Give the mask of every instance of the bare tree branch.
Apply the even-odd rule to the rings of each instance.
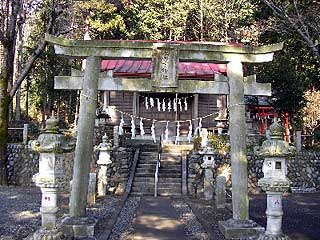
[[[13,98],[17,90],[21,84],[22,82],[28,74],[34,63],[38,57],[42,54],[45,49],[46,45],[47,47],[47,43],[46,41],[42,41],[38,46],[31,57],[30,57],[25,65],[21,74],[15,82],[10,91],[10,99],[14,99]]]
[[[304,19],[300,11],[296,0],[293,1],[293,4],[295,11],[294,15],[290,16],[284,8],[285,7],[280,7],[275,4],[272,0],[263,0],[263,1],[273,12],[276,16],[282,20],[285,24],[289,25],[288,27],[298,33],[304,42],[312,51],[319,60],[320,60],[320,52],[315,43],[311,37],[310,31],[308,27],[308,24]]]
[[[44,51],[47,45],[46,41],[42,40],[38,45],[36,49],[26,63],[20,75],[10,90],[10,99],[12,100],[18,89],[21,84],[26,77],[33,66],[34,63]],[[58,16],[62,14],[62,13],[63,12],[59,11],[51,14],[49,17],[48,23],[46,29],[46,33],[52,33],[55,22],[57,20]],[[53,34],[53,35],[58,36],[71,32],[75,28],[68,28],[70,29],[63,30]]]

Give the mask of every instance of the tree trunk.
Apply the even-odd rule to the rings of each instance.
[[[7,172],[7,153],[8,131],[8,119],[10,98],[7,90],[10,77],[12,77],[13,71],[14,52],[11,50],[10,46],[4,46],[4,56],[3,65],[1,70],[0,81],[0,185],[8,185]]]
[[[7,151],[8,131],[8,127],[7,125],[8,121],[9,101],[9,97],[6,90],[3,91],[4,85],[7,83],[5,79],[1,77],[0,82],[0,86],[1,90],[0,95],[0,185],[8,185],[7,162]]]
[[[26,90],[25,105],[25,110],[26,120],[29,120],[29,109],[28,105],[29,103],[28,99],[29,97],[30,81],[30,77],[27,77],[26,80]]]
[[[21,76],[22,70],[22,66],[23,48],[24,41],[23,36],[23,24],[20,24],[19,27],[19,40],[18,38],[19,43],[17,53],[17,66],[16,81]],[[16,102],[15,115],[15,119],[16,121],[20,121],[21,119],[21,86],[20,86],[17,91],[16,94]]]

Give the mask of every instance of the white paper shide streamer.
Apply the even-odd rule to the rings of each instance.
[[[166,111],[166,104],[165,99],[163,99],[162,104],[162,111]]]
[[[123,115],[121,112],[121,118],[119,126],[119,130],[118,131],[119,135],[123,135],[124,131],[123,129],[124,123]]]
[[[195,130],[194,136],[195,135],[200,136],[201,131],[202,127],[202,118],[200,118],[199,121],[198,126]]]
[[[175,131],[177,131],[176,135],[175,144],[178,145],[180,141],[180,123],[178,120],[177,125],[177,130]]]
[[[145,107],[148,111],[149,107],[148,102],[148,97],[145,97]]]
[[[182,111],[182,103],[180,97],[178,100],[179,108],[179,110]]]
[[[177,101],[176,97],[173,101],[173,108],[174,112],[177,112]]]
[[[192,121],[191,120],[187,120],[189,121],[189,129],[187,137],[189,143],[191,143],[192,139],[192,129],[193,131],[192,126]]]
[[[168,111],[171,112],[172,108],[171,103],[171,99],[169,99],[168,104]]]
[[[185,98],[184,101],[184,110],[187,111],[188,109],[187,98]]]
[[[150,98],[150,107],[153,108],[154,106],[154,100],[151,96]]]
[[[140,121],[140,134],[143,138],[145,134],[143,122],[143,118],[141,118]]]
[[[157,98],[157,108],[159,113],[161,110],[161,105],[160,100],[161,99]]]
[[[199,121],[199,134],[202,130],[202,118],[200,118]]]
[[[154,119],[151,127],[151,132],[152,138],[155,144],[156,142],[155,127],[155,121]]]
[[[135,120],[133,116],[131,116],[131,139],[134,139],[135,137]]]

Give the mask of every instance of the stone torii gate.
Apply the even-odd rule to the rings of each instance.
[[[90,235],[88,228],[91,220],[86,218],[86,201],[90,163],[92,152],[93,129],[97,102],[97,90],[160,92],[189,93],[222,94],[229,94],[229,100],[231,156],[232,176],[232,198],[233,218],[220,224],[220,229],[227,238],[239,238],[249,236],[253,233],[254,224],[249,218],[249,206],[247,180],[246,132],[244,95],[271,95],[271,83],[257,83],[254,76],[243,77],[243,63],[260,63],[272,61],[274,52],[282,49],[283,44],[255,47],[220,45],[209,43],[187,43],[171,42],[127,41],[70,40],[46,35],[46,41],[55,45],[55,53],[69,57],[86,59],[86,65],[85,72],[70,76],[59,76],[55,78],[55,89],[81,89],[80,107],[78,125],[78,131],[75,155],[72,188],[70,203],[70,219],[69,224],[71,228],[75,226]],[[100,73],[101,59],[152,59],[153,63],[152,79],[136,78],[132,79],[121,77],[115,78],[105,73]],[[178,80],[178,61],[185,62],[210,62],[227,63],[227,77],[221,75],[215,77],[214,81]]]

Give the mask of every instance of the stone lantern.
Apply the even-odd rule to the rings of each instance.
[[[259,239],[264,240],[269,239],[275,240],[290,239],[282,233],[282,218],[283,214],[282,205],[282,196],[285,191],[289,189],[290,185],[290,181],[287,177],[287,166],[286,157],[294,153],[296,148],[289,146],[290,145],[283,140],[283,128],[278,123],[276,117],[270,128],[270,139],[263,142],[262,146],[255,149],[255,153],[259,156],[264,157],[263,169],[264,177],[258,181],[258,185],[267,193],[267,208],[266,212],[267,218],[267,225],[265,233],[259,236]]]
[[[107,171],[108,165],[110,165],[112,163],[110,155],[112,147],[110,143],[108,142],[108,138],[106,134],[105,134],[102,139],[102,143],[100,144],[98,148],[99,152],[99,157],[97,163],[100,166],[98,174],[98,195],[101,196],[105,196],[106,194],[107,175]]]
[[[204,149],[198,152],[202,155],[203,155],[203,162],[200,167],[204,169],[204,195],[206,200],[212,200],[213,196],[214,186],[213,181],[214,183],[213,170],[215,166],[215,157],[216,151],[214,151],[214,149],[210,147],[209,147],[202,148]]]
[[[67,137],[60,133],[58,125],[59,121],[58,119],[52,117],[46,121],[46,125],[45,132],[40,135],[37,140],[29,142],[32,149],[40,154],[39,161],[39,172],[32,177],[37,186],[41,188],[42,196],[41,206],[40,210],[42,219],[41,224],[41,229],[34,234],[34,239],[60,239],[64,238],[63,234],[56,229],[56,214],[58,210],[57,203],[57,193],[63,182],[63,153],[68,152],[73,150],[73,146],[69,144]]]

